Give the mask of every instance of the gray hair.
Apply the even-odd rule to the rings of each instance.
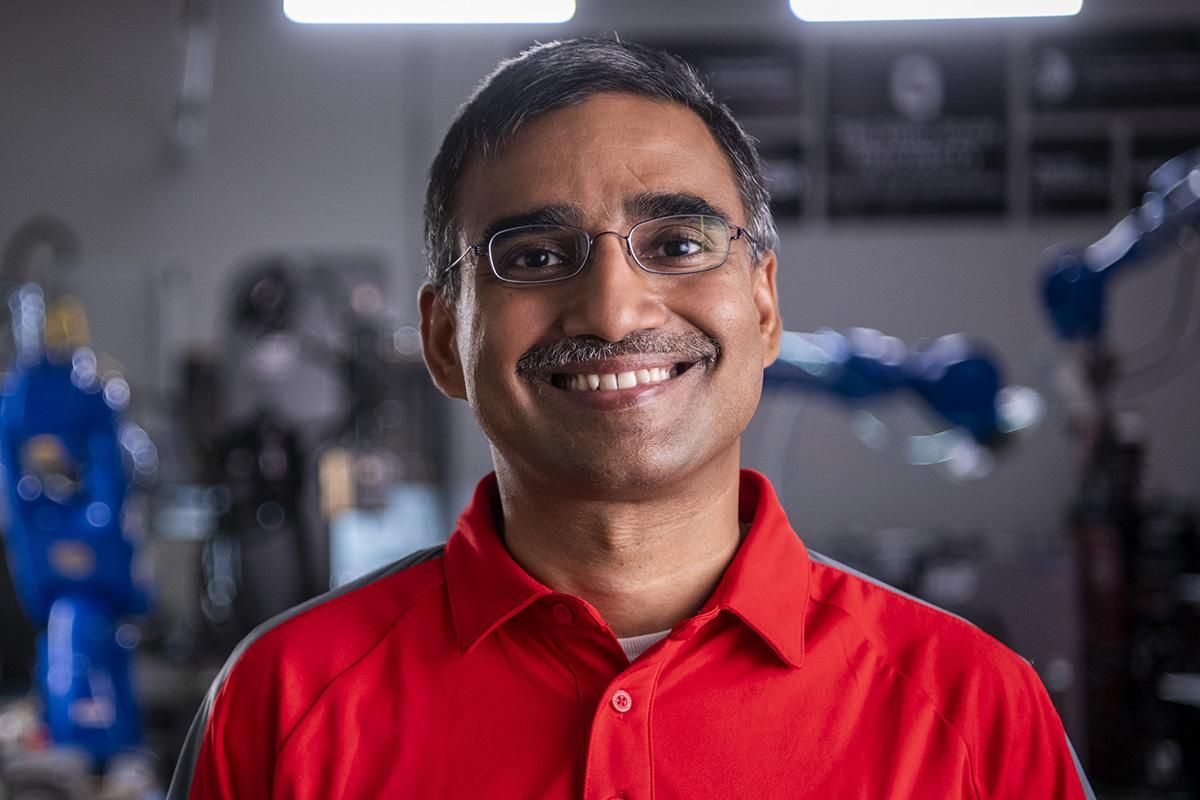
[[[778,245],[778,236],[770,210],[761,161],[751,138],[745,133],[726,106],[714,97],[697,72],[685,61],[667,52],[636,44],[611,40],[583,38],[538,44],[499,64],[458,112],[430,169],[424,214],[427,279],[452,301],[458,290],[457,271],[447,268],[459,254],[461,232],[454,215],[454,196],[464,168],[472,157],[486,158],[498,152],[531,118],[547,112],[582,102],[595,93],[622,92],[667,100],[684,106],[701,117],[728,158],[748,217],[746,226],[753,240],[751,247],[755,263]]]

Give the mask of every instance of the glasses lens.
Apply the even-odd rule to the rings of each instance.
[[[501,279],[514,282],[533,283],[559,280],[574,275],[580,269],[588,247],[587,237],[582,231],[560,226],[525,226],[499,232],[493,236],[489,244],[489,255],[494,270]]]
[[[649,271],[659,273],[684,273],[705,271],[722,265],[728,256],[730,245],[730,229],[728,223],[720,217],[705,215],[683,215],[665,217],[646,221],[635,226],[630,236],[631,247],[639,263]]]

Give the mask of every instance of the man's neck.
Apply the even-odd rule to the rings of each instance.
[[[732,472],[691,481],[682,490],[632,502],[565,496],[551,487],[535,486],[501,470],[499,475],[505,544],[511,555],[531,575],[553,589],[581,597],[593,605],[618,636],[634,636],[665,630],[699,610],[715,589],[736,552],[742,536],[738,518],[738,477],[735,463]]]

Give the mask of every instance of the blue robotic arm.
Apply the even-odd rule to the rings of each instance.
[[[1042,296],[1058,335],[1065,340],[1086,340],[1099,338],[1104,329],[1104,311],[1109,280],[1173,248],[1183,230],[1200,230],[1200,148],[1196,148],[1165,163],[1152,174],[1143,203],[1119,222],[1103,237],[1086,248],[1058,250],[1045,263],[1041,286]]]
[[[977,444],[993,447],[1015,428],[1002,401],[1002,377],[995,360],[983,345],[961,334],[952,334],[911,347],[896,338],[871,329],[855,328],[843,334],[827,329],[811,333],[785,332],[779,360],[764,373],[767,386],[786,386],[831,395],[854,405],[873,398],[904,392],[916,394],[927,408],[954,427],[965,430]]]
[[[962,334],[948,335],[910,347],[897,338],[870,329],[854,328],[844,334],[825,329],[812,333],[784,332],[779,360],[764,372],[766,387],[798,390],[832,397],[848,405],[859,407],[874,399],[894,395],[911,395],[948,426],[937,433],[908,436],[906,461],[924,465],[943,464],[954,479],[972,479],[986,476],[993,461],[992,454],[1008,441],[1011,434],[1038,421],[1044,407],[1040,396],[1029,387],[1005,386],[997,362],[984,345]],[[869,425],[855,433],[872,449],[881,449],[889,438],[881,421],[860,409],[859,417]]]

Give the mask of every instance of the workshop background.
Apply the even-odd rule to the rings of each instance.
[[[415,296],[423,277],[421,209],[426,171],[453,113],[495,63],[534,42],[588,33],[666,46],[697,64],[763,146],[781,234],[779,285],[789,361],[770,374],[760,410],[744,437],[744,462],[770,476],[807,545],[966,616],[1030,659],[1046,683],[1101,798],[1200,798],[1200,546],[1194,513],[1200,493],[1200,317],[1196,289],[1200,243],[1200,29],[1195,0],[1088,0],[1074,18],[806,24],[781,0],[579,2],[573,20],[559,25],[301,25],[286,18],[281,0],[105,1],[0,2],[0,234],[6,388],[0,411],[8,560],[0,575],[0,797],[157,797],[165,787],[189,721],[226,655],[250,628],[291,605],[444,537],[490,458],[468,409],[435,395],[419,361]],[[75,642],[56,679],[54,652],[37,657],[36,634],[55,627],[54,602],[92,579],[112,604],[89,611],[103,642]],[[79,658],[128,676],[133,696],[89,694]],[[39,380],[54,387],[44,402],[18,403]],[[92,734],[119,722],[119,748]],[[115,565],[126,581],[97,578]]]

